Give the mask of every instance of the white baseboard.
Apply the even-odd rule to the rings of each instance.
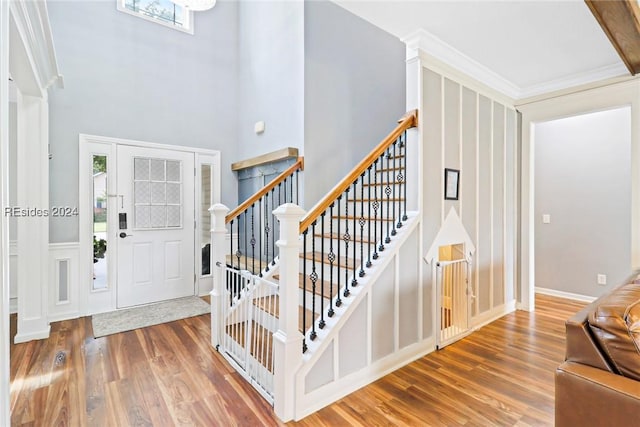
[[[45,339],[49,337],[50,333],[50,326],[47,326],[44,330],[29,332],[31,333],[21,334],[19,333],[14,336],[14,344],[22,343],[30,341],[35,340]]]
[[[10,298],[9,308],[10,310],[10,314],[14,314],[17,313],[18,309],[17,304],[17,297],[13,297],[15,298]]]
[[[507,314],[508,314],[516,310],[516,301],[512,300],[505,304],[495,307],[476,316],[471,320],[473,330],[479,329]]]
[[[594,301],[598,297],[589,296],[585,295],[566,292],[547,288],[536,287],[535,292],[540,294],[558,297],[568,299],[584,302],[588,302],[589,303]]]

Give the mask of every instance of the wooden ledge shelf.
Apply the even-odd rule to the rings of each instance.
[[[288,147],[268,153],[234,163],[231,166],[232,171],[237,171],[269,163],[283,160],[291,158],[298,158],[298,148]]]

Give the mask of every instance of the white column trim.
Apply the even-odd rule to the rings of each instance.
[[[18,314],[17,335],[13,338],[16,343],[49,337],[50,328],[47,316],[49,271],[48,266],[48,248],[49,230],[48,217],[43,213],[49,209],[48,106],[46,98],[23,95],[18,92],[17,135],[18,139],[17,150],[17,204],[19,209],[28,209],[27,215],[20,211],[17,219],[18,239]]]
[[[0,302],[0,390],[4,391],[0,395],[0,425],[10,425],[10,355],[9,310],[9,293],[10,289],[9,272],[9,218],[4,215],[4,210],[9,204],[9,136],[8,132],[9,124],[9,89],[8,85],[9,73],[9,3],[5,1],[0,1],[0,207],[1,211],[0,220],[0,280],[2,292],[2,298]]]

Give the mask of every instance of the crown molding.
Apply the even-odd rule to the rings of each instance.
[[[400,39],[406,44],[408,49],[417,50],[422,50],[435,58],[464,73],[472,77],[488,87],[505,95],[513,99],[518,99],[521,89],[508,80],[464,54],[432,34],[423,29],[419,29]]]
[[[621,77],[630,75],[624,64],[621,62],[616,64],[612,64],[584,72],[571,75],[543,83],[524,87],[520,91],[518,99],[522,100],[528,98],[576,87],[617,77]]]
[[[622,62],[608,65],[589,71],[578,73],[542,83],[521,87],[474,60],[424,29],[419,29],[400,39],[410,51],[422,51],[430,56],[471,77],[486,86],[514,100],[522,100],[609,79],[628,75],[628,71]],[[412,59],[414,55],[408,53],[407,60]]]
[[[40,1],[17,0],[10,3],[10,10],[17,34],[23,46],[21,51],[25,56],[25,65],[30,66],[33,78],[40,91],[44,92],[54,84],[61,88],[63,87],[63,76],[59,73],[46,2]],[[19,87],[20,75],[14,75]]]

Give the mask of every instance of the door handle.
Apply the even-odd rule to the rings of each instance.
[[[121,232],[119,235],[120,238],[125,238],[133,235],[128,234],[125,232]]]

